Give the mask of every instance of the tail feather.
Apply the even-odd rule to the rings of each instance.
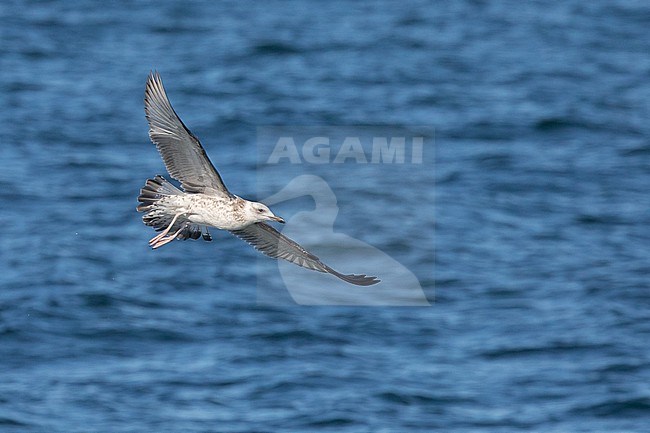
[[[177,188],[160,175],[156,175],[154,179],[148,179],[145,185],[141,190],[138,198],[139,204],[136,209],[140,212],[145,212],[151,210],[154,204],[161,198],[166,196],[182,194],[182,191]]]

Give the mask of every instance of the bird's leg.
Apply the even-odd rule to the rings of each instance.
[[[153,249],[156,249],[170,242],[176,238],[185,228],[185,226],[183,226],[180,228],[172,235],[167,236],[159,239],[155,242],[153,244],[149,243]]]
[[[183,213],[179,213],[174,216],[174,217],[171,222],[165,230],[164,230],[149,241],[149,245],[153,247],[153,245],[166,236],[175,223],[178,218]]]

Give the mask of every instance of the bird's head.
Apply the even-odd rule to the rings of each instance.
[[[262,203],[256,202],[246,201],[245,206],[245,211],[248,217],[253,220],[260,222],[261,221],[274,221],[282,223],[285,223],[284,219],[275,215],[267,206]]]

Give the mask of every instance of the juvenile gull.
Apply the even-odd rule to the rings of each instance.
[[[159,151],[170,176],[180,182],[182,190],[177,188],[160,175],[148,180],[141,190],[137,210],[144,213],[142,222],[160,232],[148,242],[150,246],[156,249],[174,240],[197,239],[201,237],[208,242],[212,239],[208,231],[208,226],[228,231],[244,240],[263,253],[274,258],[283,259],[308,269],[331,274],[351,284],[366,286],[378,283],[380,279],[362,274],[341,274],[325,264],[317,257],[269,225],[265,221],[285,222],[282,218],[277,216],[264,204],[243,199],[229,192],[219,174],[212,164],[197,137],[192,134],[177,115],[169,102],[159,74],[153,71],[148,77],[145,93],[145,114],[150,127],[149,136]]]

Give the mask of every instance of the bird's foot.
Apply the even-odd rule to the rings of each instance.
[[[175,215],[168,227],[149,241],[149,245],[153,248],[156,248],[165,244],[176,237],[182,229],[180,229],[174,234],[172,238],[159,245],[158,243],[165,239],[169,238],[168,234],[170,230],[173,226],[180,215],[183,215],[180,213]],[[153,246],[157,245],[159,246]]]
[[[178,235],[182,232],[185,227],[180,227],[174,234],[166,236],[161,237],[157,236],[153,238],[149,241],[149,245],[154,249],[156,249],[168,243],[177,238]]]

